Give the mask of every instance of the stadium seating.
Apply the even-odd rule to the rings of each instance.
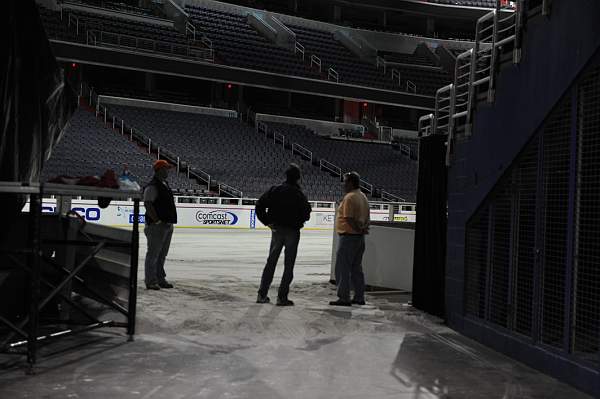
[[[74,177],[89,176],[100,176],[108,169],[114,170],[117,175],[121,174],[123,167],[127,165],[131,176],[142,186],[151,179],[153,158],[142,149],[111,129],[105,127],[102,121],[96,118],[93,112],[79,108],[74,113],[69,126],[60,141],[53,150],[49,160],[45,163],[42,173],[42,182],[61,175]],[[201,191],[203,187],[181,175],[172,172],[168,180],[172,188],[179,191],[188,190]]]
[[[342,193],[339,179],[321,171],[307,162],[301,160],[281,144],[277,145],[238,119],[171,111],[153,110],[143,108],[117,105],[107,105],[110,112],[152,139],[152,141],[174,153],[193,166],[210,174],[212,178],[225,183],[242,191],[245,197],[258,197],[270,187],[283,179],[283,172],[291,161],[299,163],[303,171],[303,186],[308,197],[313,200],[333,201],[339,199]]]
[[[345,172],[356,170],[364,180],[374,185],[375,188],[383,190],[412,202],[416,199],[417,163],[407,158],[387,144],[374,144],[351,141],[335,140],[317,135],[308,129],[302,126],[271,122],[267,122],[268,127],[284,135],[287,141],[297,143],[311,150],[315,159],[324,159],[338,166]]]
[[[198,58],[202,51],[206,50],[206,46],[178,31],[173,27],[138,21],[94,13],[70,10],[64,10],[62,13],[39,7],[39,11],[49,38],[53,38],[86,43],[95,40],[106,46],[126,47],[130,49],[135,48],[139,51],[161,53],[181,57]],[[69,21],[69,14],[74,18]],[[88,36],[89,31],[93,36]]]
[[[322,75],[306,67],[301,59],[289,50],[277,46],[261,35],[253,27],[248,24],[245,16],[188,5],[186,9],[196,27],[213,42],[213,46],[216,50],[217,60],[229,65],[278,73],[319,79]]]
[[[297,40],[303,45],[308,53],[314,54],[320,58],[323,64],[322,68],[326,71],[330,66],[339,74],[340,82],[371,86],[392,90],[406,90],[406,82],[411,80],[417,87],[417,94],[433,95],[438,88],[450,82],[450,78],[445,72],[419,68],[418,64],[423,59],[407,54],[403,58],[413,60],[414,67],[404,65],[395,67],[401,74],[401,86],[391,78],[391,68],[384,74],[383,69],[379,69],[373,64],[361,60],[332,36],[331,32],[314,29],[292,24],[286,24],[296,35]]]
[[[406,84],[408,80],[416,85],[416,93],[431,95],[440,87],[450,82],[448,75],[441,71],[419,68],[423,65],[430,65],[428,60],[410,54],[398,55],[404,64],[395,68],[400,72],[401,82],[392,79],[390,68],[385,75],[383,69],[378,69],[374,64],[361,60],[334,38],[331,32],[287,24],[297,34],[297,40],[304,46],[307,53],[304,61],[290,50],[275,45],[249,25],[245,16],[189,5],[186,9],[198,31],[212,41],[213,48],[216,52],[216,61],[233,66],[316,79],[327,79],[330,66],[338,73],[340,82],[394,90],[408,91]],[[144,51],[168,54],[180,57],[202,58],[199,52],[204,48],[198,41],[194,42],[184,34],[171,27],[80,11],[65,11],[61,13],[39,7],[49,37],[85,43],[89,40],[99,40],[103,45],[135,48],[139,51]],[[309,61],[312,54],[320,58],[323,64],[321,71],[311,67]],[[73,21],[69,27],[69,14],[77,18],[78,32]],[[88,38],[87,31],[94,33],[95,39]]]

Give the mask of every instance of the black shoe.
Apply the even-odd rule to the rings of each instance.
[[[168,289],[173,288],[175,287],[172,284],[165,280],[166,281],[160,282],[158,284],[160,288]]]
[[[351,302],[347,301],[340,300],[338,299],[339,300],[329,302],[329,305],[334,306],[342,306],[349,307],[353,304]]]
[[[357,305],[361,305],[361,306],[366,304],[365,300],[359,300],[353,299],[351,303]]]
[[[149,290],[160,290],[160,286],[158,284],[154,283],[155,284],[146,284],[146,289]]]
[[[277,304],[275,305],[280,306],[294,306],[294,302],[288,299],[279,299],[278,297]]]
[[[257,297],[256,303],[263,304],[271,303],[270,302],[270,298],[268,296],[264,296],[264,297],[259,294]]]

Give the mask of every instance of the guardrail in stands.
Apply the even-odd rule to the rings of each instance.
[[[405,199],[402,198],[392,194],[386,191],[382,190],[381,191],[381,198],[383,201],[392,202],[406,202]]]
[[[69,13],[68,16],[68,27],[75,26],[76,34],[79,35],[79,18],[75,15],[71,13]],[[62,18],[62,7],[61,9],[61,20]]]
[[[340,167],[330,162],[323,159],[321,159],[320,162],[320,169],[322,170],[324,169],[331,173],[332,173],[339,177],[341,181],[342,176],[342,172]]]
[[[373,185],[362,179],[360,179],[359,185],[362,190],[368,192],[371,196],[373,193]]]
[[[191,34],[192,38],[192,40],[196,41],[196,30],[195,26],[187,21],[186,20],[186,24],[185,28],[186,32],[186,36],[189,34]]]
[[[201,37],[200,38],[200,43],[207,47],[206,51],[210,54],[206,59],[211,59],[209,60],[214,61],[214,51],[212,41],[206,36],[200,32],[199,32],[198,36],[196,26],[186,21],[186,38],[191,34],[192,38],[190,39],[194,42],[198,41],[197,36]]]
[[[411,153],[411,148],[409,145],[405,144],[401,144],[400,147],[401,154],[406,156],[409,157],[410,157]]]
[[[163,41],[122,34],[118,34],[110,32],[94,30],[88,30],[86,33],[86,44],[97,46],[98,44],[115,47],[139,50],[146,52],[163,53],[168,53],[177,56],[182,56],[202,60],[212,60],[212,50],[200,48],[188,45],[184,45]]]
[[[512,63],[520,63],[521,55],[521,44],[524,13],[524,0],[518,0],[516,11],[502,9],[500,0],[498,0],[496,9],[486,14],[477,21],[476,28],[476,39],[474,48],[460,54],[456,59],[454,83],[440,89],[436,94],[436,109],[434,114],[424,116],[419,119],[419,136],[431,134],[448,134],[447,162],[449,162],[455,129],[464,127],[465,134],[469,136],[471,129],[472,113],[481,94],[485,93],[485,97],[488,102],[493,102],[495,94],[495,79],[499,62],[503,60],[501,55],[507,55],[512,51]]]
[[[383,71],[384,75],[386,74],[387,70],[387,63],[384,58],[380,57],[382,56],[377,56],[376,59],[376,65],[378,69],[381,65],[383,67]]]
[[[313,158],[313,154],[310,150],[303,146],[297,143],[293,143],[292,146],[292,154],[298,154],[304,157],[312,163]]]
[[[452,128],[452,122],[453,120],[451,116],[453,113],[454,87],[453,83],[441,88],[436,92],[435,101],[435,108],[433,122],[433,128],[432,130],[433,134],[448,134]]]
[[[218,186],[219,196],[223,193],[225,193],[235,198],[243,198],[243,192],[235,188],[223,183],[219,183]]]
[[[295,43],[295,54],[301,53],[302,57],[303,62],[305,59],[305,50],[304,46],[297,41]]]
[[[321,59],[315,55],[311,55],[311,68],[313,65],[317,65],[320,73],[322,70],[322,66]]]
[[[453,125],[469,126],[470,124],[472,107],[472,101],[470,88],[471,62],[473,52],[473,48],[458,55],[456,59],[455,69],[454,90],[454,111],[452,115],[453,121]]]
[[[259,133],[264,133],[266,137],[268,129],[267,125],[260,121],[256,121],[255,126],[256,131]]]
[[[274,144],[277,144],[277,142],[281,143],[284,148],[285,148],[285,135],[275,131],[273,131],[273,138]]]
[[[95,108],[95,115],[97,118],[101,116],[106,124],[108,119],[108,110],[106,106],[101,106],[98,100],[98,96],[93,89],[86,84],[82,83],[80,87],[80,97],[86,97],[90,106]],[[193,177],[206,183],[209,190],[210,190],[212,179],[210,174],[187,163],[186,164],[186,174],[188,178]],[[129,140],[133,142],[134,138],[139,144],[146,145],[147,142],[149,154],[152,154],[152,142],[151,138],[136,130],[132,127],[129,127]],[[156,150],[157,156],[160,160],[162,150],[163,158],[177,165],[177,173],[181,173],[181,166],[182,162],[178,156],[171,157],[165,154],[171,153],[166,148],[156,145]],[[119,131],[121,135],[126,135],[126,124],[122,118],[119,126],[117,116],[112,116],[112,130]]]
[[[391,72],[392,80],[396,80],[397,78],[398,86],[401,86],[401,76],[400,72],[396,69],[392,69]]]
[[[392,138],[392,134],[393,130],[392,127],[386,126],[378,126],[378,138],[380,141],[391,142]]]
[[[426,114],[428,115],[421,116],[418,121],[418,136],[420,137],[424,137],[429,135],[432,134],[433,129],[432,128],[434,116],[433,114]]]
[[[336,82],[339,82],[339,76],[337,72],[332,68],[329,68],[328,71],[328,80],[334,79]]]

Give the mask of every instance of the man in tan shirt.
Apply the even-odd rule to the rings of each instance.
[[[365,242],[364,235],[368,233],[370,221],[370,211],[367,197],[360,191],[360,176],[355,172],[349,172],[344,177],[344,188],[346,193],[339,207],[336,222],[336,231],[339,236],[335,269],[338,300],[330,302],[330,305],[339,306],[349,306],[353,304],[364,305],[365,301],[364,295],[365,287],[364,275],[362,268],[362,259],[365,249]],[[350,282],[354,288],[354,298],[350,300]]]

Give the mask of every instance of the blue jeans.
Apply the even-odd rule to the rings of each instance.
[[[166,275],[164,268],[165,259],[169,250],[171,240],[173,232],[173,224],[147,224],[143,230],[147,238],[147,250],[145,262],[145,281],[146,285],[150,285],[160,283],[165,281]]]
[[[341,301],[350,302],[350,283],[354,288],[354,299],[358,301],[364,301],[365,282],[364,275],[362,268],[362,260],[365,249],[365,240],[364,235],[340,235],[339,238],[336,259],[335,272],[337,287],[337,295]]]
[[[286,227],[281,227],[275,226],[272,230],[272,236],[268,258],[262,275],[260,288],[258,292],[261,297],[266,297],[272,281],[278,260],[283,247],[285,247],[284,264],[284,270],[278,294],[278,299],[288,299],[289,287],[293,279],[293,271],[295,263],[300,236],[300,230]]]

